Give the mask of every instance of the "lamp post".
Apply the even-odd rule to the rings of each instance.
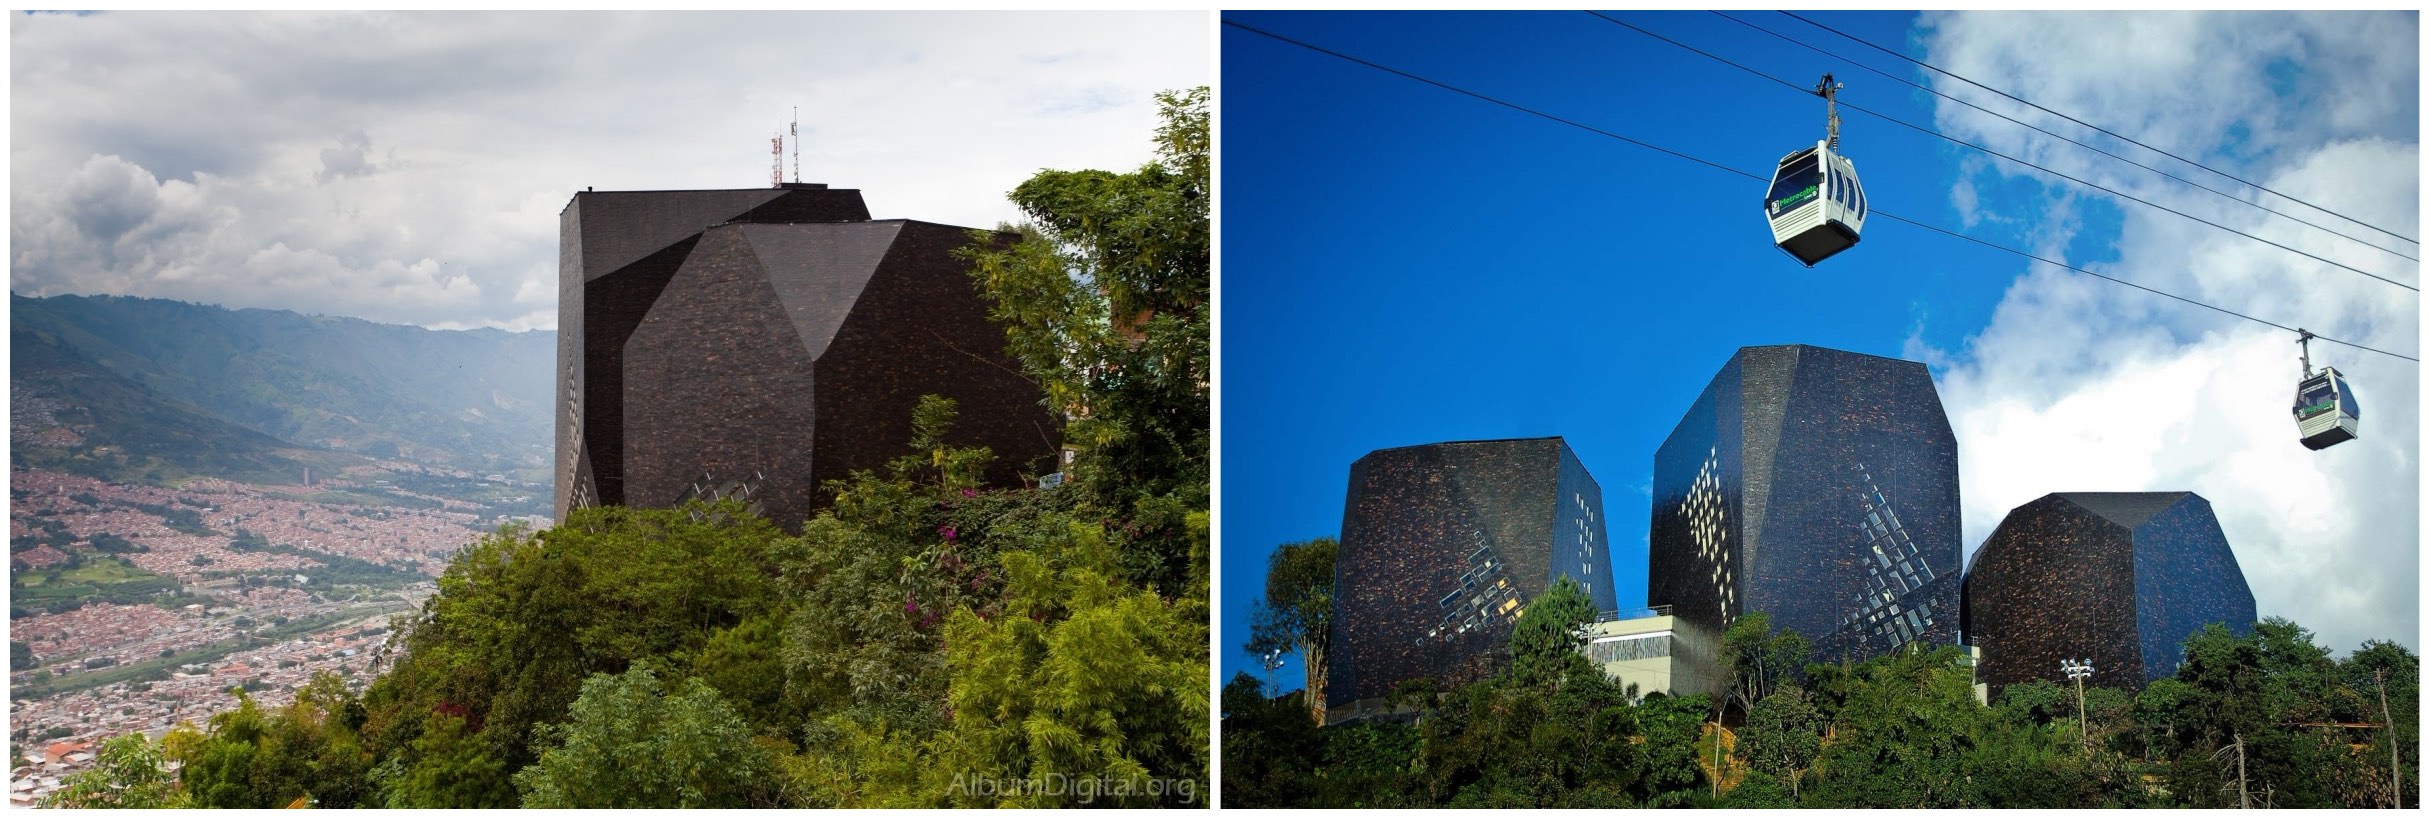
[[[2078,704],[2080,730],[2088,755],[2090,752],[2088,724],[2083,693],[2084,679],[2090,676],[2094,671],[2088,658],[2083,660],[2063,659],[2061,663],[2062,671],[2075,682]]]

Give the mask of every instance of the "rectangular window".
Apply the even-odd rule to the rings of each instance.
[[[1808,155],[1780,169],[1766,198],[1767,213],[1776,216],[1785,210],[1813,202],[1822,183],[1823,176],[1815,155]]]

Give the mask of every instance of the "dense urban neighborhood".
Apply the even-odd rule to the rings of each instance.
[[[310,678],[327,671],[358,687],[377,671],[392,616],[415,609],[436,590],[432,580],[460,547],[505,524],[546,525],[546,518],[494,516],[486,505],[397,486],[407,476],[520,491],[512,480],[389,462],[361,472],[318,479],[311,485],[267,486],[197,478],[174,488],[121,485],[64,473],[19,469],[11,472],[11,805],[35,805],[67,776],[90,766],[101,741],[135,731],[157,738],[181,723],[203,724],[212,715],[238,706],[238,689],[264,709],[285,704]]]

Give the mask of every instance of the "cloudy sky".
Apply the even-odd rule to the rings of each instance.
[[[434,327],[553,328],[558,215],[576,190],[753,188],[769,184],[769,141],[800,107],[802,180],[864,189],[873,215],[988,227],[1017,216],[1002,194],[1041,168],[1132,168],[1151,159],[1156,93],[1212,81],[1207,13],[856,13],[192,14],[11,15],[11,291],[22,294],[110,293],[348,316]]]
[[[2212,502],[2264,615],[2292,617],[2342,652],[2371,637],[2420,645],[2420,365],[2315,341],[2311,358],[2349,375],[2360,401],[2362,439],[2315,453],[2289,444],[2296,437],[2289,410],[2300,369],[2292,334],[2187,308],[2072,273],[2035,265],[2013,280],[1986,326],[1943,348],[1920,326],[1908,356],[1932,362],[1960,444],[1967,543],[1979,544],[2007,511],[2050,491],[2194,490]],[[1924,14],[1914,37],[1927,62],[2382,228],[2420,238],[2419,16],[2404,14]],[[2039,250],[2082,267],[2331,336],[2419,358],[2419,294],[2113,197],[1982,160],[1967,160],[1949,201],[1967,220],[2014,220]],[[1937,127],[2039,164],[2417,287],[2420,264],[2159,177],[1949,103],[1937,104]],[[2420,247],[2112,141],[2086,140],[2287,213],[2419,257]],[[1935,88],[2064,134],[2066,123],[1944,78]],[[2000,213],[1974,211],[1991,189],[2001,190]]]

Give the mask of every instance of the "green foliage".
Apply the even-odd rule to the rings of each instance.
[[[1029,220],[1015,228],[1023,240],[1003,247],[982,231],[965,251],[994,320],[1006,328],[1009,352],[1045,393],[1048,407],[1069,419],[1064,444],[1077,452],[1066,489],[1142,527],[1141,550],[1125,557],[1127,574],[1168,594],[1178,590],[1188,571],[1187,534],[1179,519],[1185,510],[1206,507],[1210,473],[1210,295],[1211,291],[1209,90],[1204,87],[1159,95],[1165,123],[1158,133],[1158,160],[1127,175],[1098,170],[1040,172],[1010,193]]]
[[[265,717],[248,695],[239,688],[234,693],[240,703],[237,709],[214,715],[209,722],[209,733],[187,743],[167,742],[170,755],[181,763],[180,782],[195,806],[210,808],[273,808],[257,799],[252,786],[252,764],[265,727]]]
[[[113,738],[100,745],[93,768],[67,777],[58,789],[43,800],[43,808],[180,808],[189,806],[173,775],[166,771],[164,752],[138,732]]]
[[[1318,726],[1304,700],[1294,697],[1267,698],[1259,681],[1245,673],[1238,674],[1222,689],[1223,789],[1227,808],[1287,807],[1309,804],[1314,796],[1315,781],[1303,760],[1314,759],[1323,751]]]
[[[1974,701],[1971,676],[1955,648],[1904,651],[1860,665],[1861,684],[1837,713],[1834,726],[1837,739],[1814,764],[1821,776],[1806,793],[1820,807],[1953,807],[1974,805],[1968,783],[1970,753],[1980,736],[1988,714]]]
[[[101,602],[123,605],[143,604],[175,592],[180,586],[175,578],[154,573],[136,566],[117,556],[72,548],[69,563],[43,571],[11,571],[11,606],[59,613]]]
[[[765,749],[752,742],[750,728],[708,685],[697,679],[686,680],[668,693],[650,668],[638,667],[619,675],[597,674],[586,680],[565,724],[541,729],[544,748],[537,763],[514,775],[526,808],[725,808],[769,806],[771,762]]]
[[[18,671],[30,670],[37,667],[37,662],[29,644],[23,641],[11,640],[9,644],[11,652],[11,671]]]
[[[1787,685],[1765,697],[1751,710],[1740,733],[1740,751],[1757,771],[1776,775],[1794,791],[1796,778],[1820,753],[1821,716],[1813,705],[1811,696],[1795,685]]]
[[[731,503],[666,510],[578,509],[561,526],[536,535],[511,526],[464,549],[439,580],[440,591],[402,631],[405,654],[372,694],[382,702],[371,729],[390,749],[408,742],[423,716],[450,712],[468,722],[482,743],[496,751],[509,771],[536,760],[532,731],[540,723],[561,721],[589,674],[622,672],[636,662],[698,653],[717,634],[776,608],[782,597],[774,566],[778,529]]]
[[[390,808],[504,808],[519,804],[510,780],[511,771],[499,753],[472,731],[466,720],[452,714],[439,714],[430,718],[424,731],[412,739],[405,752],[390,757],[371,775],[380,805]]]
[[[1191,515],[1197,562],[1185,596],[1169,600],[1122,580],[1118,548],[1098,525],[1072,519],[1060,532],[1045,530],[1023,550],[1001,553],[1006,578],[999,613],[989,618],[961,608],[949,617],[946,636],[953,727],[940,741],[945,768],[971,777],[952,786],[955,805],[1048,806],[1074,805],[1177,806],[1201,804],[1207,768],[1207,608],[1205,600],[1205,513]],[[1057,776],[1100,782],[1097,796],[1002,789],[1002,783],[1050,781]],[[997,782],[997,788],[973,787],[975,781]]]
[[[1317,728],[1272,705],[1245,675],[1225,689],[1226,804],[1311,807],[1548,806],[1588,805],[1854,808],[1981,807],[2060,809],[2237,805],[2237,740],[2242,742],[2245,787],[2255,804],[2282,807],[2389,806],[2401,781],[2406,805],[2416,804],[2418,659],[2402,645],[2373,641],[2342,661],[2332,660],[2307,631],[2283,620],[2266,621],[2245,638],[2219,627],[2192,636],[2178,676],[2155,681],[2138,694],[2093,686],[2082,693],[2091,742],[2079,735],[2076,691],[2053,681],[2008,686],[1989,708],[1973,700],[1970,668],[1956,649],[1912,649],[1862,662],[1813,664],[1794,674],[1780,668],[1804,646],[1793,634],[1774,634],[1759,615],[1747,615],[1732,630],[1729,661],[1739,677],[1736,693],[1773,686],[1750,706],[1723,753],[1720,798],[1710,798],[1711,700],[1650,694],[1632,706],[1591,673],[1548,688],[1546,671],[1515,671],[1526,656],[1549,661],[1563,645],[1556,629],[1535,628],[1512,640],[1511,666],[1493,679],[1406,701],[1420,706],[1416,726],[1370,722]],[[1540,598],[1526,616],[1562,622]],[[2394,730],[2379,727],[2383,687]]]
[[[1797,678],[1810,650],[1810,645],[1804,637],[1793,632],[1773,633],[1768,613],[1754,612],[1736,618],[1724,632],[1719,661],[1730,673],[1729,692],[1741,715],[1751,710],[1755,703],[1767,697],[1780,685]]]
[[[1513,627],[1507,643],[1510,659],[1505,672],[1511,685],[1528,688],[1552,690],[1583,673],[1599,672],[1579,651],[1585,640],[1584,628],[1596,617],[1593,603],[1575,578],[1564,576],[1530,602]]]
[[[1333,607],[1333,588],[1338,541],[1329,537],[1281,545],[1269,557],[1265,594],[1250,603],[1250,638],[1244,647],[1253,656],[1278,658],[1295,652],[1301,659],[1304,673],[1303,700],[1311,712],[1321,710],[1324,701],[1325,669]]]

